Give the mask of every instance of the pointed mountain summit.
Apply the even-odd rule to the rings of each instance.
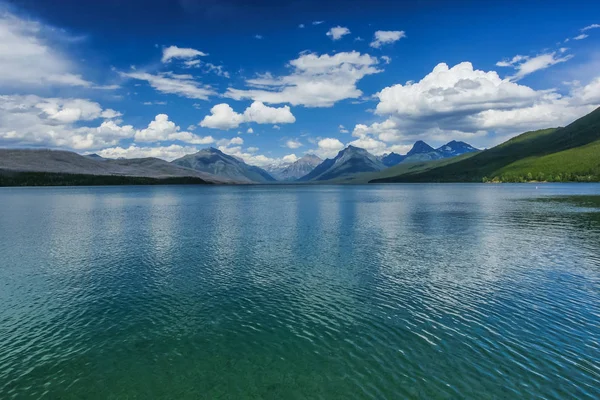
[[[408,157],[417,154],[424,154],[432,152],[436,151],[435,150],[435,149],[423,141],[419,140],[413,145],[412,149],[408,152],[406,156]]]
[[[383,170],[387,167],[367,150],[350,145],[345,149],[341,150],[335,158],[331,159],[327,159],[317,166],[309,173],[297,180],[302,182],[311,181],[321,181],[333,179],[362,172],[371,172]]]
[[[453,140],[435,150],[440,153],[446,158],[452,157],[472,152],[478,151],[480,150],[472,146],[467,143],[460,141]]]
[[[406,157],[406,156],[398,154],[394,152],[390,152],[392,153],[387,154],[382,157],[381,156],[381,161],[386,167],[390,167],[398,164],[402,162]]]
[[[228,155],[217,149],[211,147],[206,149],[203,149],[196,153],[188,155],[172,161],[173,164],[203,172],[207,172],[216,176],[242,183],[259,183],[274,182],[275,180],[268,172],[258,167],[249,165],[235,157]]]

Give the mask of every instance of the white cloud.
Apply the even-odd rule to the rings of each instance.
[[[582,32],[592,29],[595,29],[600,28],[600,24],[594,24],[587,26],[581,29]]]
[[[126,148],[118,147],[106,148],[96,152],[99,155],[106,158],[140,158],[153,157],[171,161],[189,154],[194,154],[199,150],[193,146],[184,146],[173,144],[169,146],[145,147],[138,147],[135,143]]]
[[[254,101],[244,112],[244,118],[246,122],[255,122],[259,124],[291,123],[294,123],[296,120],[294,116],[291,112],[289,106],[278,107],[280,108],[266,106],[261,101]]]
[[[348,144],[350,145],[362,148],[366,150],[375,155],[381,155],[389,152],[387,148],[387,144],[370,137],[364,137],[353,141]]]
[[[319,140],[317,144],[318,148],[315,152],[318,156],[324,159],[327,158],[331,158],[336,156],[338,152],[344,148],[344,144],[335,138],[326,138]]]
[[[133,127],[129,125],[121,126],[108,118],[119,116],[121,114],[111,109],[105,110],[97,103],[84,99],[43,98],[35,95],[22,96],[18,95],[5,95],[0,97],[0,143],[4,145],[19,146],[26,146],[33,145],[51,147],[61,147],[75,149],[86,149],[114,145],[124,138],[131,138],[134,134]],[[100,125],[92,126],[77,126],[77,123],[93,121],[99,119],[106,119]]]
[[[194,59],[198,57],[207,56],[208,54],[198,50],[191,48],[180,48],[176,46],[170,46],[163,49],[163,54],[161,59],[162,63],[167,63],[174,59],[180,59],[187,60]]]
[[[340,133],[344,133],[345,134],[349,133],[349,132],[343,125],[339,125],[339,127],[338,128]]]
[[[246,133],[251,134],[255,133],[254,132],[253,127],[252,129],[251,127],[247,129]]]
[[[507,80],[502,80],[495,71],[486,72],[479,70],[474,70],[472,64],[467,61],[450,68],[444,63],[438,64],[432,72],[416,83],[399,84],[385,88],[377,94],[380,101],[376,109],[376,113],[382,115],[395,115],[414,118],[446,113],[465,112],[475,112],[493,108],[512,108],[531,104],[541,94],[528,87],[516,84]]]
[[[228,147],[232,145],[242,145],[244,144],[244,140],[240,137],[233,137],[235,138],[227,139],[222,139],[216,142],[217,145],[223,147]]]
[[[319,25],[325,22],[326,21],[314,21],[313,20],[312,25]]]
[[[331,37],[332,40],[338,40],[342,38],[342,37],[351,33],[349,29],[345,27],[337,26],[336,27],[332,27],[326,34],[327,36]]]
[[[557,57],[556,51],[551,53],[541,54],[535,57],[531,57],[518,55],[509,60],[497,62],[496,65],[502,67],[512,67],[518,71],[513,75],[508,78],[512,80],[518,80],[532,73],[549,67],[556,64],[568,61],[574,56],[570,55],[567,55],[563,57]],[[559,52],[564,53],[567,49],[561,50]]]
[[[249,147],[245,150],[248,152],[251,153],[255,153],[260,150],[259,149],[258,147]]]
[[[294,105],[303,105],[307,107],[331,107],[338,101],[350,98],[359,98],[363,93],[356,87],[356,83],[365,76],[381,72],[376,66],[378,62],[377,58],[353,51],[351,52],[342,52],[331,55],[319,55],[312,53],[305,53],[288,63],[292,71],[289,75],[277,77],[267,74],[246,81],[247,85],[254,88],[246,90],[228,88],[225,96],[238,100],[250,98],[254,100],[272,104],[288,103]]]
[[[390,44],[395,42],[403,38],[406,38],[406,35],[404,31],[376,31],[374,35],[374,40],[370,43],[370,47],[379,48],[383,45]]]
[[[90,88],[94,88],[93,84],[77,73],[74,63],[54,45],[50,43],[50,38],[57,36],[55,29],[34,21],[22,19],[5,11],[0,11],[0,85],[4,88],[61,86],[76,86]]]
[[[198,124],[202,127],[225,130],[236,128],[242,123],[244,122],[244,115],[237,113],[226,103],[222,103],[214,106],[210,109],[211,115],[204,116],[204,119]]]
[[[294,154],[288,154],[290,155],[286,155],[282,158],[282,162],[286,164],[291,164],[297,161],[298,161],[298,157]]]
[[[196,81],[191,75],[184,75],[167,72],[159,73],[155,75],[144,72],[120,72],[121,76],[133,79],[146,81],[156,90],[162,93],[170,94],[174,94],[179,96],[193,99],[208,100],[209,96],[217,94],[209,85],[202,85]]]
[[[147,128],[135,131],[135,142],[150,142],[173,141],[177,140],[193,144],[209,144],[214,142],[214,140],[211,136],[205,137],[201,137],[186,131],[180,131],[180,127],[176,125],[173,121],[170,121],[168,115],[164,114],[158,114],[153,121],[150,122]]]
[[[289,106],[285,106],[278,108],[266,106],[261,102],[255,101],[241,114],[237,113],[226,103],[217,104],[211,108],[211,115],[207,115],[200,123],[200,126],[210,128],[225,130],[236,128],[242,123],[253,122],[260,124],[289,123],[295,123],[295,118],[291,112]]]
[[[303,146],[301,142],[295,139],[290,139],[285,142],[286,147],[287,147],[291,149],[296,149],[302,146]]]
[[[258,34],[254,36],[254,38],[259,40],[263,39],[263,36]]]
[[[303,28],[306,26],[303,24],[299,24],[299,26],[298,27],[302,29]]]
[[[585,34],[581,34],[575,37],[572,38],[575,40],[582,40],[588,37],[590,35]]]
[[[381,56],[381,58],[386,64],[390,64],[391,62],[391,57],[387,56],[383,55],[385,56]]]
[[[400,84],[385,88],[377,94],[379,101],[375,113],[388,119],[368,125],[357,124],[352,135],[359,138],[361,146],[380,151],[382,146],[368,138],[391,145],[405,144],[417,138],[442,142],[454,139],[464,140],[477,139],[476,145],[484,146],[496,144],[497,135],[517,134],[529,130],[555,126],[563,126],[591,111],[600,104],[600,79],[596,79],[584,86],[573,86],[570,94],[563,96],[552,90],[536,90],[499,77],[495,71],[474,70],[471,63],[465,62],[450,68],[445,64],[439,64],[433,71],[418,82],[410,82],[404,85]]]

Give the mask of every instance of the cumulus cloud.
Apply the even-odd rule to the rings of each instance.
[[[324,159],[327,158],[331,158],[336,156],[340,150],[344,149],[344,144],[336,138],[326,138],[320,139],[317,143],[317,149],[315,152],[318,156]]]
[[[180,59],[187,60],[194,59],[200,57],[207,56],[208,54],[198,50],[191,48],[180,48],[176,46],[170,46],[166,48],[163,48],[162,63],[167,63],[174,59]]]
[[[186,155],[195,153],[199,150],[193,146],[183,146],[174,144],[167,146],[145,147],[140,147],[134,144],[133,144],[128,147],[116,147],[106,148],[96,152],[99,155],[106,158],[140,158],[153,157],[163,159],[169,161],[182,157]]]
[[[345,27],[337,26],[336,27],[332,27],[326,34],[328,36],[333,40],[335,41],[341,39],[342,37],[351,33],[349,29]]]
[[[574,55],[567,55],[562,57],[558,57],[556,52],[553,52],[531,57],[519,55],[515,56],[510,60],[501,61],[496,63],[497,66],[504,67],[513,67],[517,72],[513,75],[508,78],[514,81],[519,80],[528,75],[534,72],[545,69],[556,64],[565,62],[571,59]],[[564,48],[559,51],[562,53],[566,52],[568,49]]]
[[[291,123],[294,123],[296,120],[290,110],[289,106],[278,107],[280,108],[266,106],[261,101],[254,101],[244,112],[244,118],[246,122],[255,122],[259,124]]]
[[[302,143],[299,141],[295,139],[290,139],[285,142],[286,147],[287,147],[291,149],[296,149],[302,146]]]
[[[2,95],[0,99],[0,141],[4,144],[19,146],[30,145],[53,147],[64,147],[74,149],[86,149],[114,145],[124,138],[131,138],[134,134],[134,128],[129,125],[121,126],[110,119],[121,115],[112,109],[103,109],[98,103],[83,99],[44,98],[33,95]],[[79,126],[79,123],[93,121],[100,119],[105,119],[100,125],[92,126]]]
[[[387,87],[377,94],[379,102],[374,113],[387,117],[384,121],[368,125],[360,124],[355,126],[353,133],[362,147],[380,151],[381,145],[369,139],[393,145],[405,144],[418,138],[436,140],[441,142],[454,139],[464,140],[478,138],[479,142],[474,144],[495,144],[495,134],[517,134],[529,130],[555,126],[563,126],[584,115],[600,105],[600,79],[596,79],[584,86],[573,87],[570,94],[563,96],[552,90],[537,90],[499,77],[495,71],[475,70],[471,63],[465,62],[451,68],[444,64],[437,65],[432,72],[419,81]]]
[[[241,114],[236,112],[226,103],[217,104],[211,108],[211,114],[206,116],[200,123],[200,126],[210,128],[225,130],[237,128],[242,123],[254,122],[260,124],[289,123],[294,123],[296,120],[290,110],[289,106],[278,107],[280,108],[266,106],[261,102],[255,101]],[[248,133],[254,133],[249,130]]]
[[[251,134],[255,133],[254,132],[253,127],[252,129],[251,127],[247,129],[246,133]]]
[[[171,72],[165,72],[156,74],[152,74],[145,72],[120,72],[120,76],[124,77],[148,82],[154,89],[162,93],[169,94],[173,94],[192,99],[208,100],[209,97],[217,94],[209,85],[201,85],[199,82],[195,81],[193,76],[186,74],[175,74]]]
[[[177,140],[180,141],[193,144],[209,144],[214,142],[214,140],[211,136],[203,137],[184,131],[180,131],[180,127],[170,120],[167,114],[158,114],[153,121],[150,122],[147,128],[135,131],[135,142],[150,142],[173,141]]]
[[[365,76],[382,72],[377,67],[378,59],[369,55],[354,51],[350,52],[342,52],[331,55],[319,55],[312,53],[305,53],[288,63],[292,71],[289,75],[278,77],[267,74],[245,81],[252,89],[242,90],[229,87],[224,96],[237,100],[250,99],[272,104],[288,103],[294,105],[302,105],[308,107],[330,107],[339,101],[350,98],[359,98],[363,94],[356,86],[357,82]]]
[[[405,31],[376,31],[374,35],[374,40],[369,45],[374,48],[379,48],[384,45],[393,43],[401,39],[406,37]]]
[[[6,11],[0,11],[0,85],[5,88],[60,86],[72,86],[90,88],[96,87],[77,73],[74,63],[54,45],[50,42],[50,38],[56,36],[54,29],[35,21],[22,19]]]

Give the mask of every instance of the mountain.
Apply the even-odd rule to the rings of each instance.
[[[419,139],[413,146],[409,152],[405,155],[400,155],[393,152],[381,158],[382,163],[388,167],[394,166],[403,163],[407,163],[424,162],[459,156],[467,153],[479,151],[479,150],[464,142],[454,140],[436,149]]]
[[[479,150],[468,144],[464,142],[452,140],[452,141],[436,149],[437,152],[441,154],[444,158],[448,158],[457,156],[468,153],[473,152],[479,151]]]
[[[302,157],[293,163],[285,165],[274,166],[266,170],[279,181],[294,181],[310,172],[323,161],[318,156],[310,154],[307,154]]]
[[[150,179],[193,178],[213,183],[225,183],[229,182],[213,175],[177,166],[163,160],[155,158],[125,159],[112,159],[83,156],[73,152],[41,149],[0,149],[0,175],[11,177],[11,182],[19,184],[20,175],[37,184],[42,183],[36,177],[42,174],[57,184],[61,184],[61,180],[68,175],[69,181],[83,182],[88,181],[101,181],[90,177],[104,176],[146,178],[146,180],[133,180],[119,179],[115,180],[105,179],[106,183],[143,182],[151,183]],[[74,177],[86,175],[86,179]]]
[[[406,156],[392,152],[390,153],[385,155],[380,159],[383,164],[387,167],[390,167],[396,165],[400,163],[404,160]]]
[[[499,145],[448,165],[441,166],[425,171],[404,173],[396,176],[373,180],[370,182],[479,182],[488,180],[501,182],[544,181],[600,181],[600,112],[599,108],[565,127],[526,132]]]
[[[172,164],[202,172],[209,173],[218,177],[244,183],[259,183],[274,182],[275,180],[268,172],[258,167],[249,165],[239,159],[224,153],[217,149],[211,147],[200,151],[194,154],[187,155],[173,161]]]
[[[299,179],[300,182],[315,181],[322,181],[339,178],[349,175],[364,172],[380,171],[387,167],[373,155],[363,149],[352,146],[348,146],[347,148],[339,152],[335,158],[331,159],[327,159],[317,166],[309,173]]]

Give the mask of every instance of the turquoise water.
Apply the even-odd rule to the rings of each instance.
[[[194,187],[2,188],[0,195],[0,399],[402,399],[600,399],[600,200],[600,185],[490,185],[286,186]]]

